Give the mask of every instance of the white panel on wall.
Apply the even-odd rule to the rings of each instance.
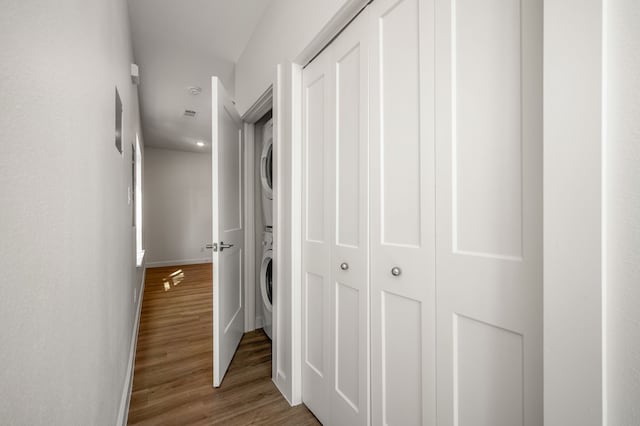
[[[354,247],[359,247],[360,215],[360,187],[359,183],[361,167],[360,162],[360,145],[356,142],[360,140],[360,127],[359,122],[361,115],[360,103],[361,99],[360,86],[361,82],[360,47],[358,44],[336,63],[336,82],[337,106],[336,117],[337,137],[336,144],[337,148],[336,159],[337,168],[336,172],[337,194],[336,217],[336,234],[337,244]]]
[[[421,175],[420,162],[420,99],[418,33],[418,1],[403,0],[398,2],[379,19],[380,33],[381,93],[382,113],[385,117],[384,121],[379,122],[381,135],[382,187],[382,237],[384,243],[408,246],[420,246],[420,215],[421,202],[420,179]]]
[[[520,0],[455,0],[452,28],[453,50],[453,166],[454,250],[488,256],[502,256],[518,258],[522,255],[522,214],[521,89],[521,49]]]
[[[306,189],[305,193],[307,206],[306,211],[307,216],[306,225],[306,240],[321,242],[325,241],[325,200],[324,196],[325,182],[325,167],[324,156],[325,146],[324,142],[325,134],[325,79],[323,75],[306,88],[306,111],[308,127],[305,129],[307,141],[306,148]]]
[[[321,378],[324,374],[324,342],[325,338],[324,303],[324,289],[325,283],[323,277],[308,272],[305,285],[306,287],[304,305],[305,303],[305,349],[306,357],[305,361]]]
[[[523,425],[524,420],[523,403],[523,339],[521,334],[514,332],[463,316],[456,316],[454,320],[454,341],[456,346],[454,356],[458,365],[454,366],[455,417],[454,424],[481,426],[514,426]]]
[[[422,377],[420,373],[422,369],[422,333],[421,302],[388,292],[384,292],[383,296],[382,313],[383,352],[382,357],[384,361],[383,366],[383,423],[389,425],[422,425]]]
[[[341,283],[336,283],[336,303],[335,352],[336,356],[335,367],[335,388],[338,393],[355,411],[359,411],[360,399],[359,391],[360,341],[360,318],[361,312],[359,291]]]

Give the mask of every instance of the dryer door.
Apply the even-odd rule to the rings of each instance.
[[[263,303],[266,308],[270,313],[272,310],[273,293],[272,276],[272,269],[273,265],[272,254],[272,250],[268,250],[263,257],[261,268],[260,280],[260,284],[261,292]]]
[[[265,141],[261,158],[261,177],[263,192],[268,199],[273,199],[273,172],[272,174],[273,166],[273,150],[272,137],[271,137]]]

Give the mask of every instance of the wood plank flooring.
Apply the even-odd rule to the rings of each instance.
[[[245,334],[221,387],[216,389],[212,388],[212,311],[211,264],[147,269],[136,356],[133,386],[128,418],[131,425],[306,425],[318,425],[318,421],[304,405],[291,408],[271,381],[271,342],[261,330]]]

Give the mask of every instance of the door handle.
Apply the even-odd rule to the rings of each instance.
[[[225,243],[221,241],[219,245],[219,249],[221,253],[224,249],[226,249],[230,248],[234,246],[233,244],[225,244]]]
[[[217,252],[218,250],[217,242],[212,244],[206,244],[206,249],[211,249],[213,252]]]

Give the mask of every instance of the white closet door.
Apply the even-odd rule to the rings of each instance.
[[[434,200],[433,21],[433,2],[428,0],[376,0],[371,5],[371,82],[370,86],[371,160],[371,299],[372,425],[435,425],[435,271]]]
[[[542,425],[542,105],[542,0],[437,0],[436,18],[437,110],[436,138],[437,166],[437,264],[438,425],[506,426]]]
[[[303,401],[325,425],[365,425],[369,423],[369,334],[368,155],[368,76],[367,19],[361,15],[320,55],[303,71],[303,154],[304,158],[303,255]]]
[[[335,355],[333,377],[335,381],[329,391],[332,398],[332,416],[330,424],[339,425],[366,425],[369,421],[369,274],[368,201],[368,70],[367,19],[362,14],[329,47],[331,59],[331,72],[336,104],[331,106],[336,130],[331,134],[330,173],[332,180],[332,203],[335,207],[331,217],[333,227],[331,254],[331,305],[333,354]]]
[[[333,124],[331,120],[331,108],[334,103],[330,70],[329,52],[325,51],[304,69],[303,74],[303,184],[303,238],[302,333],[303,337],[302,360],[302,393],[303,401],[323,424],[329,424],[331,406],[329,390],[333,381],[332,331],[331,327],[332,297],[331,250],[332,244],[333,190],[330,177],[331,164],[331,145]]]

